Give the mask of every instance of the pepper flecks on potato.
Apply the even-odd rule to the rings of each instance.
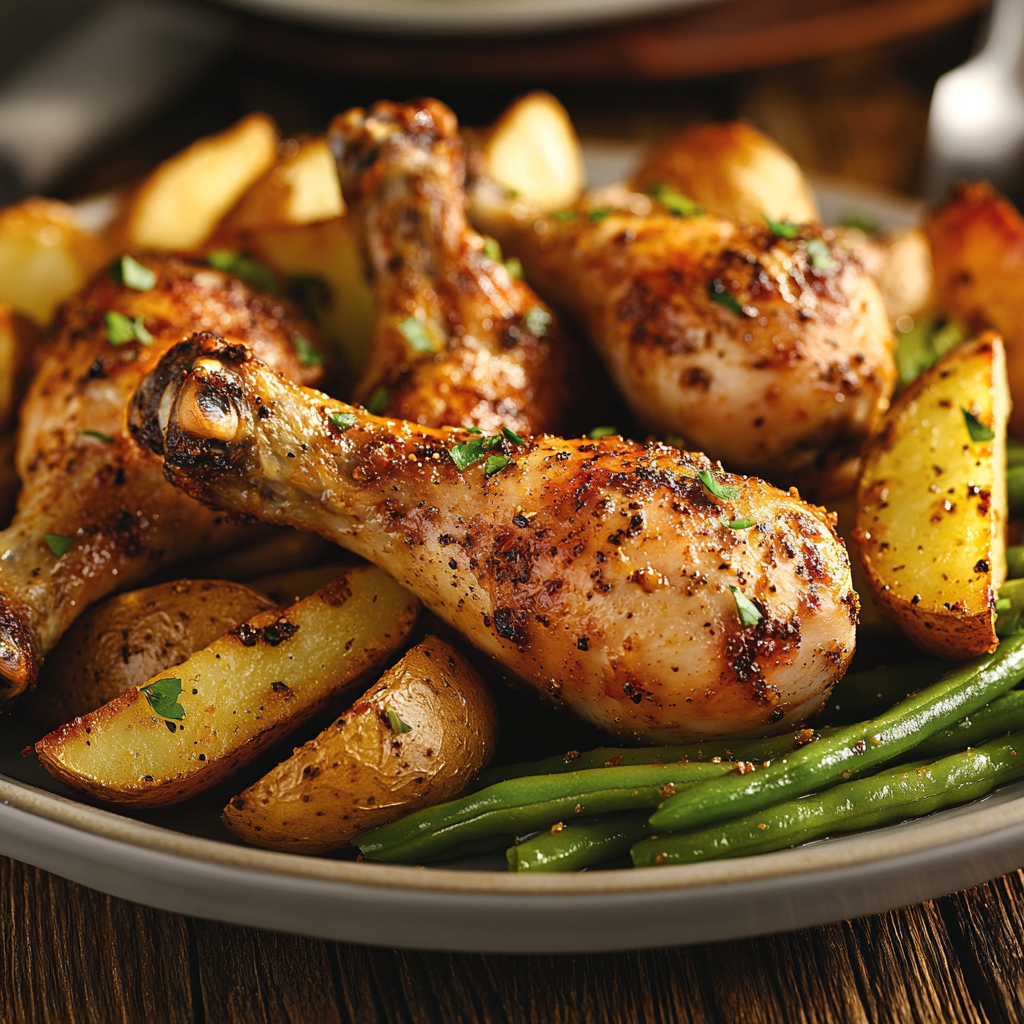
[[[655,443],[645,446],[616,437],[570,440],[546,436],[531,439],[428,428],[372,415],[280,379],[241,347],[203,335],[175,348],[136,393],[129,419],[137,440],[163,456],[168,478],[191,495],[216,506],[323,534],[390,572],[468,639],[539,690],[617,736],[647,743],[781,731],[818,709],[852,657],[857,606],[847,555],[829,514],[756,479],[727,474],[704,457]],[[194,407],[222,407],[237,427],[229,443],[191,414]],[[745,518],[757,524],[743,530],[730,525]]]

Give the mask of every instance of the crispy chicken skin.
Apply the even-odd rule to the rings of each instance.
[[[220,330],[247,344],[270,366],[308,384],[319,379],[319,366],[301,366],[291,343],[297,334],[312,337],[310,326],[288,305],[256,293],[236,279],[202,265],[176,258],[144,254],[138,259],[157,274],[156,285],[146,292],[119,285],[106,270],[60,309],[22,408],[17,465],[23,484],[14,521],[0,536],[0,704],[6,704],[34,682],[43,656],[90,603],[149,574],[159,566],[239,540],[242,528],[186,497],[163,479],[160,461],[138,447],[127,434],[126,407],[139,382],[173,344],[196,329]],[[112,345],[104,320],[109,310],[140,321],[153,342]],[[65,537],[74,541],[58,558],[45,535],[57,535],[57,552]]]
[[[801,474],[827,472],[857,454],[887,405],[895,385],[894,340],[878,287],[855,259],[830,243],[826,230],[806,225],[793,240],[712,215],[679,218],[660,211],[656,203],[651,213],[582,209],[571,219],[531,215],[523,219],[495,216],[492,230],[523,262],[529,279],[547,299],[583,324],[636,417],[653,431],[681,434],[687,444],[735,469],[790,483]],[[621,200],[638,211],[652,206],[648,197],[630,193]]]
[[[642,445],[613,436],[593,441],[541,436],[520,444],[504,438],[489,450],[510,460],[496,471],[482,459],[460,471],[448,450],[475,435],[377,417],[287,382],[244,350],[207,335],[177,345],[144,380],[132,403],[129,426],[139,442],[163,456],[167,479],[209,505],[322,534],[390,572],[465,636],[537,689],[626,741],[649,743],[717,735],[740,736],[782,730],[818,709],[852,657],[858,601],[851,584],[848,558],[829,514],[754,478],[730,477],[705,458],[656,443]],[[703,469],[738,494],[716,498],[696,476]],[[736,593],[754,603],[761,619],[744,626]],[[756,525],[731,530],[726,524],[746,517]]]
[[[510,275],[497,253],[485,251],[485,240],[467,224],[463,155],[454,114],[437,100],[423,100],[413,104],[376,103],[369,112],[356,108],[333,119],[328,136],[336,156],[344,194],[360,232],[376,294],[378,313],[369,362],[354,394],[355,400],[423,425],[476,425],[489,432],[502,423],[528,435],[559,428],[568,407],[568,349],[559,324],[528,285]]]

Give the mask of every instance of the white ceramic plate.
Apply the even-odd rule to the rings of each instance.
[[[444,35],[510,35],[586,27],[621,19],[630,19],[716,3],[723,0],[220,0],[253,13],[337,28],[346,28],[405,35],[427,34]]]
[[[501,871],[501,858],[465,862],[455,869],[405,867],[273,853],[242,846],[219,824],[218,811],[231,793],[216,793],[170,810],[126,815],[87,806],[18,751],[38,737],[38,729],[16,714],[0,722],[0,852],[110,894],[181,913],[335,939],[393,946],[514,953],[612,950],[712,941],[813,925],[914,903],[978,883],[1024,865],[1024,780],[1004,787],[985,799],[900,825],[766,855],[689,866],[528,877]],[[845,183],[815,181],[826,222],[835,222],[854,210],[893,225],[915,222],[921,207],[912,201]],[[591,184],[605,184],[627,175],[641,155],[635,146],[608,142],[585,145]],[[109,212],[101,204],[84,211],[100,221]]]

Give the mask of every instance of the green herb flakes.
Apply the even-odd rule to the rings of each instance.
[[[618,435],[619,431],[616,427],[608,426],[600,426],[592,429],[587,435],[590,440],[598,440],[604,437]]]
[[[396,734],[408,733],[412,731],[411,727],[402,720],[394,709],[390,706],[385,706],[385,714],[387,718],[390,730]]]
[[[276,293],[278,286],[276,277],[269,269],[246,254],[228,250],[214,250],[207,254],[206,262],[209,266],[234,276],[262,291]]]
[[[774,235],[788,239],[792,239],[798,236],[800,229],[799,225],[789,221],[772,219],[767,213],[762,214],[767,225]]]
[[[737,587],[730,585],[729,588],[733,595],[735,600],[738,616],[742,626],[753,626],[762,621],[763,616],[754,604],[740,592]]]
[[[467,433],[478,435],[482,435],[483,433],[482,429],[478,426],[471,426],[467,427],[464,427]]]
[[[422,354],[432,354],[436,349],[421,321],[413,317],[409,317],[398,324],[398,329],[409,345],[416,352]]]
[[[485,235],[482,250],[484,257],[494,262],[501,262],[502,258],[502,250],[499,242],[495,239]]]
[[[515,279],[523,279],[524,273],[522,263],[518,257],[512,256],[505,263],[505,268],[511,278]]]
[[[92,437],[107,444],[114,444],[114,438],[110,435],[99,431],[88,429],[78,431],[80,435]]]
[[[507,466],[511,460],[509,456],[502,454],[488,456],[485,465],[485,476],[489,477],[499,472]]]
[[[851,209],[844,213],[839,222],[842,226],[859,229],[869,234],[878,233],[881,229],[881,223],[877,218],[863,210]]]
[[[613,212],[610,206],[600,206],[589,211],[588,216],[589,220],[594,223],[599,223],[608,217]]]
[[[750,528],[756,525],[755,521],[749,518],[744,517],[731,521],[731,522],[723,520],[723,525],[727,528],[733,530],[742,530]]]
[[[54,556],[59,559],[73,546],[76,538],[73,536],[69,536],[52,533],[44,533],[44,539],[49,549]]]
[[[366,407],[368,412],[375,415],[380,415],[387,409],[390,403],[390,398],[389,393],[386,387],[380,386],[375,390]]]
[[[961,406],[961,409],[970,438],[972,442],[987,442],[995,439],[995,433],[991,428],[984,425],[972,414],[966,409]]]
[[[164,719],[180,720],[185,717],[185,711],[178,699],[183,691],[181,678],[163,678],[140,688],[140,692],[145,696],[153,712]]]
[[[528,332],[538,339],[545,337],[547,333],[548,327],[552,321],[552,315],[540,306],[534,306],[524,315],[523,322]]]
[[[526,443],[524,439],[509,427],[503,425],[501,428],[501,434],[510,442],[518,446],[524,446]]]
[[[660,203],[673,215],[679,217],[689,217],[698,216],[704,213],[704,207],[700,204],[667,185],[659,183],[648,187],[647,192]]]
[[[110,344],[117,346],[136,341],[144,345],[151,345],[154,339],[152,335],[145,327],[141,316],[132,319],[116,311],[108,311],[103,318]]]
[[[710,300],[722,306],[737,316],[746,316],[738,299],[728,291],[722,281],[718,278],[714,278],[708,285],[708,295]]]
[[[963,330],[952,321],[938,322],[925,318],[915,320],[908,316],[899,318],[897,322],[897,344],[895,356],[901,387],[910,383],[922,372],[932,366],[940,357],[960,344],[966,338]]]
[[[296,355],[301,366],[306,367],[323,364],[323,356],[311,342],[302,335],[298,334],[293,336],[292,342]]]
[[[481,436],[475,436],[468,441],[460,442],[449,448],[449,455],[459,470],[464,471],[485,456],[484,450],[485,438]]]
[[[110,266],[109,273],[113,280],[127,287],[138,291],[145,292],[152,290],[155,286],[157,279],[157,274],[128,255],[123,255]]]
[[[357,417],[355,413],[347,412],[331,413],[328,418],[333,425],[341,431],[345,431],[354,426],[357,421]]]
[[[579,216],[578,211],[571,209],[562,209],[564,210],[553,211],[550,215],[552,219],[561,222],[571,222],[576,220]]]
[[[742,494],[742,486],[723,485],[708,469],[703,469],[698,472],[697,477],[708,493],[715,498],[722,500],[734,500]]]
[[[835,262],[828,244],[821,238],[810,238],[805,244],[808,256],[814,269],[821,271],[829,271],[835,267]]]

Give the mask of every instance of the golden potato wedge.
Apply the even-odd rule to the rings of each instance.
[[[35,746],[40,763],[54,778],[106,803],[151,807],[179,802],[216,784],[308,719],[345,689],[360,682],[400,647],[415,623],[419,602],[383,572],[367,566],[354,568],[292,608],[261,612],[174,668],[43,737]]]
[[[523,202],[548,210],[569,206],[577,200],[585,186],[585,173],[580,143],[568,114],[560,102],[547,91],[534,91],[514,101],[491,127],[479,135],[479,146],[486,174]]]
[[[268,171],[276,158],[279,138],[276,126],[267,115],[256,113],[247,116],[225,131],[198,140],[154,169],[133,191],[111,228],[112,246],[117,250],[145,248],[172,251],[186,251],[200,248],[253,183]]]
[[[30,370],[33,356],[42,339],[41,333],[31,321],[13,311],[9,306],[0,304],[0,431],[5,430],[13,423]]]
[[[990,327],[1001,334],[1006,348],[1007,369],[1013,406],[1010,423],[1015,432],[1024,434],[1024,240],[1024,219],[1014,206],[987,183],[963,184],[945,205],[932,214],[925,225],[934,264],[938,310],[974,332]]]
[[[35,689],[25,695],[23,706],[42,725],[51,730],[72,719],[95,710],[129,689],[143,684],[169,666],[177,666],[242,622],[280,603],[242,584],[219,580],[193,580],[183,579],[113,596],[89,609],[67,632],[47,656]]]
[[[781,146],[749,124],[736,121],[697,125],[666,141],[644,164],[634,177],[632,186],[641,192],[660,184],[669,186],[720,215],[754,224],[763,224],[765,215],[777,220],[801,223],[821,220],[813,190],[797,163]]]
[[[79,290],[108,257],[109,251],[101,239],[81,227],[72,207],[55,200],[32,198],[0,210],[0,302],[42,327],[49,322],[57,305]]]
[[[497,713],[489,690],[469,663],[453,648],[430,635],[389,671],[344,715],[271,772],[229,802],[222,814],[223,823],[236,835],[254,845],[287,852],[322,853],[344,846],[357,834],[422,807],[458,796],[493,755],[497,739]]]
[[[859,489],[857,525],[852,535],[874,593],[910,640],[930,653],[959,661],[996,649],[996,595],[1005,578],[1006,476],[1006,429],[1009,401],[1003,346],[999,336],[990,332],[951,351],[925,372],[893,403],[883,430],[868,449]]]

